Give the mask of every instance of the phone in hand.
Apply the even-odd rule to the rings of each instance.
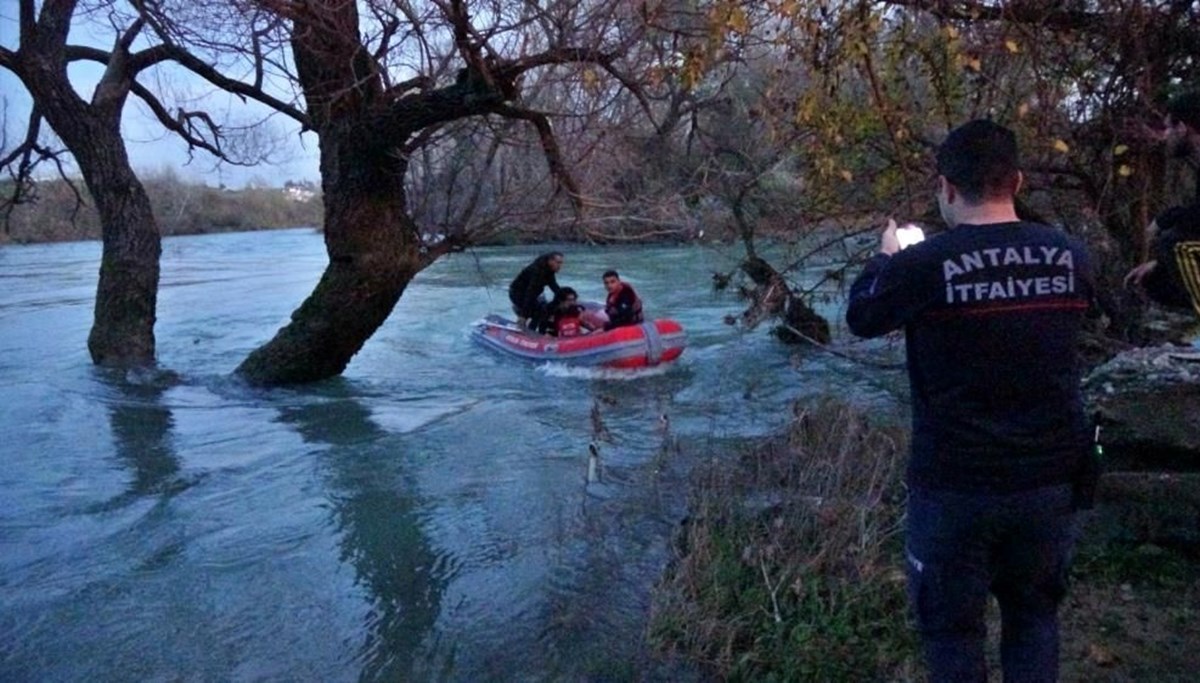
[[[924,231],[918,226],[910,223],[902,226],[896,229],[896,235],[900,249],[904,249],[925,239]]]

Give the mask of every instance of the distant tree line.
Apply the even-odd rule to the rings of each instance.
[[[321,226],[323,209],[318,186],[310,182],[290,183],[282,188],[252,184],[240,189],[210,186],[204,183],[183,179],[171,169],[143,176],[143,181],[163,236],[184,235]],[[100,219],[92,199],[81,182],[74,182],[75,189],[63,179],[56,178],[37,182],[30,197],[0,216],[0,243],[27,243],[96,240],[102,237]],[[0,192],[10,192],[9,188],[0,186]]]

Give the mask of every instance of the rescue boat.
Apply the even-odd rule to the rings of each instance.
[[[490,315],[473,326],[472,337],[477,343],[505,354],[535,361],[554,361],[577,365],[611,368],[637,368],[650,367],[674,361],[681,355],[686,345],[686,335],[679,322],[669,319],[660,319],[603,331],[603,311],[596,312],[590,305],[585,311],[584,319],[601,328],[578,336],[561,338],[554,336],[535,333],[520,327],[513,321],[498,315]]]

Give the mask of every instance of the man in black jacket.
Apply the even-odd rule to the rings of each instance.
[[[518,325],[522,327],[528,326],[531,330],[540,332],[544,331],[549,315],[548,307],[542,296],[544,289],[548,286],[556,297],[561,289],[556,280],[556,274],[562,267],[564,260],[562,252],[553,251],[540,255],[517,275],[509,285],[509,297],[516,315]]]
[[[1151,259],[1133,269],[1126,277],[1126,283],[1142,286],[1149,297],[1159,303],[1169,307],[1190,308],[1200,315],[1200,88],[1175,96],[1168,104],[1166,139],[1169,152],[1197,169],[1197,200],[1191,204],[1172,208],[1161,213],[1147,227],[1147,235],[1151,248]]]
[[[912,397],[912,435],[906,541],[910,596],[921,632],[931,681],[986,682],[984,614],[989,591],[997,597],[1002,617],[1001,658],[1005,681],[1056,681],[1058,664],[1058,607],[1076,534],[1075,509],[1080,502],[1073,484],[1087,462],[1090,441],[1082,403],[1076,345],[1093,287],[1087,254],[1082,244],[1052,227],[1018,220],[1013,199],[1022,182],[1014,133],[990,121],[975,120],[953,130],[937,151],[938,203],[949,230],[900,251],[894,220],[882,234],[880,248],[851,287],[847,323],[854,334],[872,338],[903,327]]]

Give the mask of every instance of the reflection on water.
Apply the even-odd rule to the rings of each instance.
[[[334,446],[322,456],[330,472],[329,493],[341,545],[340,560],[353,566],[358,584],[365,589],[372,606],[367,616],[361,654],[363,662],[361,680],[405,681],[421,643],[437,619],[449,568],[446,559],[434,552],[421,530],[415,511],[415,502],[407,486],[388,465],[404,457],[402,452],[379,452],[387,434],[371,419],[370,411],[353,398],[347,397],[320,403],[283,407],[279,420],[296,428],[306,442]]]
[[[0,486],[0,680],[425,681],[694,680],[681,668],[661,669],[643,639],[650,592],[671,554],[670,540],[685,509],[688,476],[697,461],[737,453],[736,439],[768,432],[788,419],[788,400],[830,392],[881,405],[892,401],[889,385],[903,381],[827,354],[785,349],[761,331],[745,333],[720,322],[742,303],[710,289],[711,273],[731,269],[728,254],[694,247],[570,248],[560,282],[598,299],[600,273],[614,266],[639,289],[649,315],[675,317],[688,331],[689,348],[676,365],[630,376],[523,363],[479,351],[465,334],[472,320],[509,308],[503,284],[532,258],[529,248],[495,248],[443,259],[413,281],[391,317],[338,380],[288,391],[257,391],[229,376],[240,360],[278,328],[320,277],[325,260],[321,236],[309,230],[165,239],[157,341],[164,374],[125,377],[94,369],[85,353],[99,249],[95,243],[0,249],[0,393],[0,432],[7,437]],[[601,477],[587,482],[588,445],[598,446]]]
[[[108,502],[105,507],[115,507],[129,502],[138,497],[156,494],[172,494],[185,488],[186,484],[176,476],[181,468],[171,443],[173,420],[172,411],[163,403],[163,395],[167,387],[163,382],[128,382],[123,378],[112,387],[118,393],[107,405],[112,434],[116,444],[116,453],[133,475],[125,492]]]

